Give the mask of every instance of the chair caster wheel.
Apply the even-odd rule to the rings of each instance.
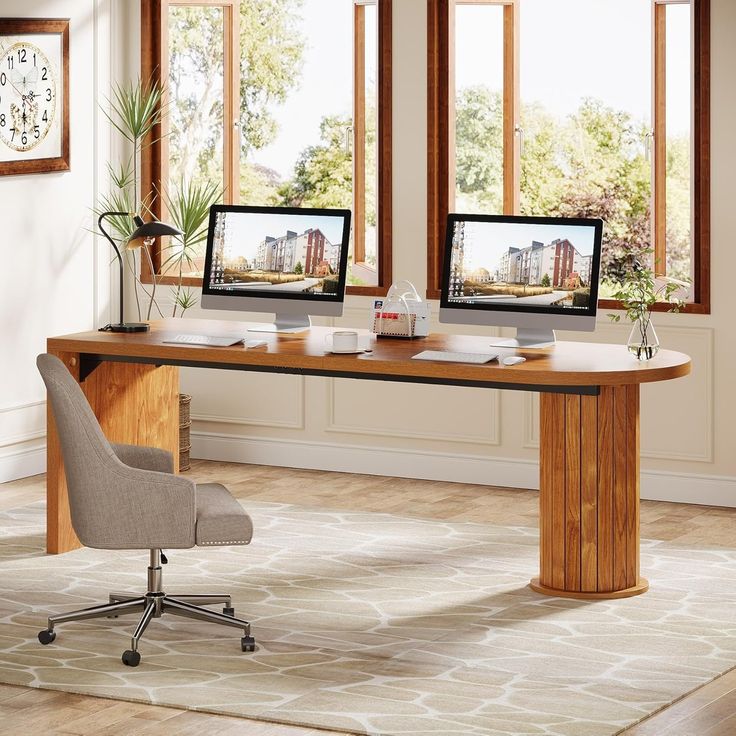
[[[56,637],[56,632],[47,630],[43,630],[38,633],[38,638],[39,642],[43,645],[47,645],[53,642]]]
[[[223,610],[223,614],[226,615],[235,617],[235,611],[234,607],[224,607]]]
[[[126,666],[135,667],[139,665],[141,658],[140,654],[136,651],[130,650],[125,650],[122,655],[122,661]]]
[[[245,636],[241,638],[241,650],[244,652],[251,652],[255,651],[255,641],[254,637],[250,636]]]

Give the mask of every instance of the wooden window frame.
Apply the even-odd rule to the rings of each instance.
[[[450,183],[453,179],[450,142],[454,136],[454,94],[451,71],[454,4],[505,4],[504,37],[504,214],[518,212],[518,202],[507,190],[507,181],[518,181],[519,152],[518,127],[518,8],[514,1],[478,0],[427,0],[428,98],[427,120],[428,140],[427,223],[428,227],[427,298],[439,298],[446,223],[451,201]],[[693,302],[686,304],[684,312],[702,314],[710,314],[710,0],[692,0],[693,51],[692,104],[692,216]],[[666,159],[665,117],[661,114],[664,104],[664,38],[662,32],[665,5],[674,0],[655,0],[653,10],[655,21],[655,41],[653,51],[656,76],[654,85],[654,107],[660,106],[660,113],[655,115],[654,146],[654,166],[659,168],[654,179],[653,193],[655,258],[664,264],[664,180],[662,172]],[[617,300],[600,299],[599,309],[614,309],[622,307]],[[514,119],[513,145],[509,147],[509,129]],[[665,304],[655,304],[654,311],[666,311],[669,307]],[[507,46],[511,38],[515,47],[511,53]],[[512,15],[510,24],[506,14]]]
[[[223,8],[224,36],[224,87],[231,92],[225,96],[223,115],[223,181],[226,188],[225,203],[237,203],[239,191],[240,152],[239,137],[239,77],[234,57],[239,55],[239,4],[250,0],[141,0],[141,78],[161,84],[168,76],[168,33],[168,10],[170,6],[211,6]],[[392,0],[376,0],[378,13],[378,87],[377,214],[378,286],[347,286],[347,294],[383,296],[387,293],[392,275]],[[162,121],[151,133],[141,156],[141,191],[153,191],[155,187],[160,188],[164,173],[163,163],[168,157],[168,122],[165,115]],[[152,254],[156,276],[144,261],[141,266],[142,283],[178,284],[177,277],[158,274],[162,261],[160,246],[156,242]],[[152,213],[159,218],[164,216],[162,200],[157,197],[152,204]],[[181,280],[184,285],[195,287],[202,286],[201,278],[189,276]],[[362,189],[358,192],[364,199],[365,183],[364,172],[356,183]],[[360,253],[364,254],[364,233],[363,238],[354,240],[354,248],[362,246]],[[363,3],[355,5],[355,19],[363,15]],[[361,140],[365,141],[365,126],[363,122]],[[354,212],[353,230],[358,219]],[[167,102],[165,94],[161,104],[165,107]],[[354,73],[354,83],[357,78],[357,69]],[[359,31],[356,21],[354,33]]]

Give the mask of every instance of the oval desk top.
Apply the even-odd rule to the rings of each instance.
[[[420,379],[538,385],[581,386],[637,384],[672,379],[687,375],[691,368],[690,357],[680,352],[661,350],[651,361],[639,362],[628,352],[626,345],[559,341],[551,347],[539,349],[491,347],[492,337],[432,333],[427,338],[403,339],[378,338],[366,330],[340,326],[335,328],[314,326],[302,333],[287,334],[246,332],[254,323],[184,318],[152,321],[150,332],[129,334],[94,331],[49,338],[48,350],[101,355],[152,358],[174,361],[250,366],[253,370],[262,365],[265,370],[277,368],[332,373],[386,375]],[[497,361],[481,365],[411,360],[412,356],[424,350],[440,350],[458,352],[498,352],[501,359],[509,355],[523,355],[527,362],[507,367]],[[212,336],[233,336],[266,340],[267,346],[247,349],[241,344],[225,348],[162,343],[178,334],[196,334]],[[373,352],[347,355],[332,354],[327,351],[325,336],[336,330],[356,329],[361,335],[361,344],[370,347]]]

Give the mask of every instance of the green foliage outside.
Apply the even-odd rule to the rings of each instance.
[[[169,17],[170,61],[169,88],[171,104],[170,170],[173,179],[222,180],[222,136],[223,18],[221,8],[171,6]],[[240,3],[240,123],[241,157],[244,161],[249,154],[266,146],[276,138],[277,127],[271,111],[273,106],[284,102],[290,92],[298,86],[304,39],[299,25],[301,0],[261,0]],[[241,172],[241,186],[247,195],[253,193],[262,195],[270,191],[273,180],[267,169],[246,164]]]
[[[303,274],[303,266],[301,262],[302,261],[298,261],[294,268],[294,273],[297,274]]]
[[[332,115],[323,118],[320,127],[320,144],[307,147],[300,155],[295,165],[293,178],[287,181],[277,190],[276,197],[279,204],[290,206],[336,207],[352,207],[352,156],[345,148],[345,127],[351,125],[351,118]]]
[[[651,168],[645,152],[646,128],[628,113],[610,107],[595,99],[584,99],[574,113],[559,119],[538,103],[521,105],[521,120],[524,136],[520,176],[520,204],[521,214],[578,217],[600,217],[606,222],[601,273],[609,284],[616,284],[639,261],[646,263],[651,246]],[[276,140],[277,126],[272,111],[298,87],[305,43],[299,11],[303,0],[261,0],[241,3],[241,143],[240,202],[254,204],[348,207],[352,204],[352,152],[346,148],[346,128],[353,123],[350,110],[326,110],[320,126],[320,139],[302,150],[289,177],[283,181],[275,171],[257,163],[258,152]],[[173,6],[170,25],[171,53],[170,98],[172,102],[171,178],[222,180],[222,101],[217,82],[222,76],[222,10]],[[456,102],[456,211],[502,213],[503,173],[503,113],[501,93],[481,85],[459,89]],[[690,269],[690,167],[688,139],[671,137],[667,140],[667,273],[686,280]],[[370,108],[366,114],[366,172],[376,172],[376,114]],[[366,227],[375,226],[375,173],[366,176]],[[616,288],[604,284],[602,296]]]
[[[352,207],[353,152],[346,146],[346,130],[353,124],[350,110],[331,111],[322,118],[319,141],[305,148],[298,157],[290,178],[282,180],[277,172],[257,162],[258,152],[276,140],[279,131],[272,112],[299,86],[306,39],[301,28],[301,0],[261,0],[240,3],[241,82],[240,91],[240,202],[251,204],[328,207]],[[200,182],[222,181],[222,152],[223,107],[222,102],[222,10],[215,8],[171,6],[169,19],[170,59],[169,92],[171,101],[170,179]],[[366,110],[366,227],[376,226],[376,109],[369,104]],[[369,89],[366,95],[370,101],[372,95]]]
[[[546,287],[550,287],[551,285],[551,281],[549,275],[545,273],[542,278],[540,282],[540,285]]]
[[[521,162],[520,203],[521,214],[575,217],[600,217],[606,222],[602,266],[603,278],[614,283],[651,249],[651,170],[645,152],[646,128],[632,119],[628,113],[606,106],[599,100],[585,99],[574,114],[562,120],[551,115],[539,104],[522,105],[521,126],[525,132]],[[456,205],[459,211],[502,213],[502,177],[503,123],[501,94],[484,86],[463,88],[458,92],[456,119]],[[688,278],[690,268],[689,143],[687,139],[670,137],[667,144],[668,273],[680,279]]]

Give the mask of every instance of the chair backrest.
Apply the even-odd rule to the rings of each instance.
[[[110,444],[105,437],[93,412],[82,390],[61,360],[51,354],[40,354],[37,358],[37,366],[47,388],[60,442],[66,475],[72,524],[81,542],[87,546],[96,547],[104,542],[109,525],[101,508],[110,492],[100,480],[111,467],[121,465]]]

